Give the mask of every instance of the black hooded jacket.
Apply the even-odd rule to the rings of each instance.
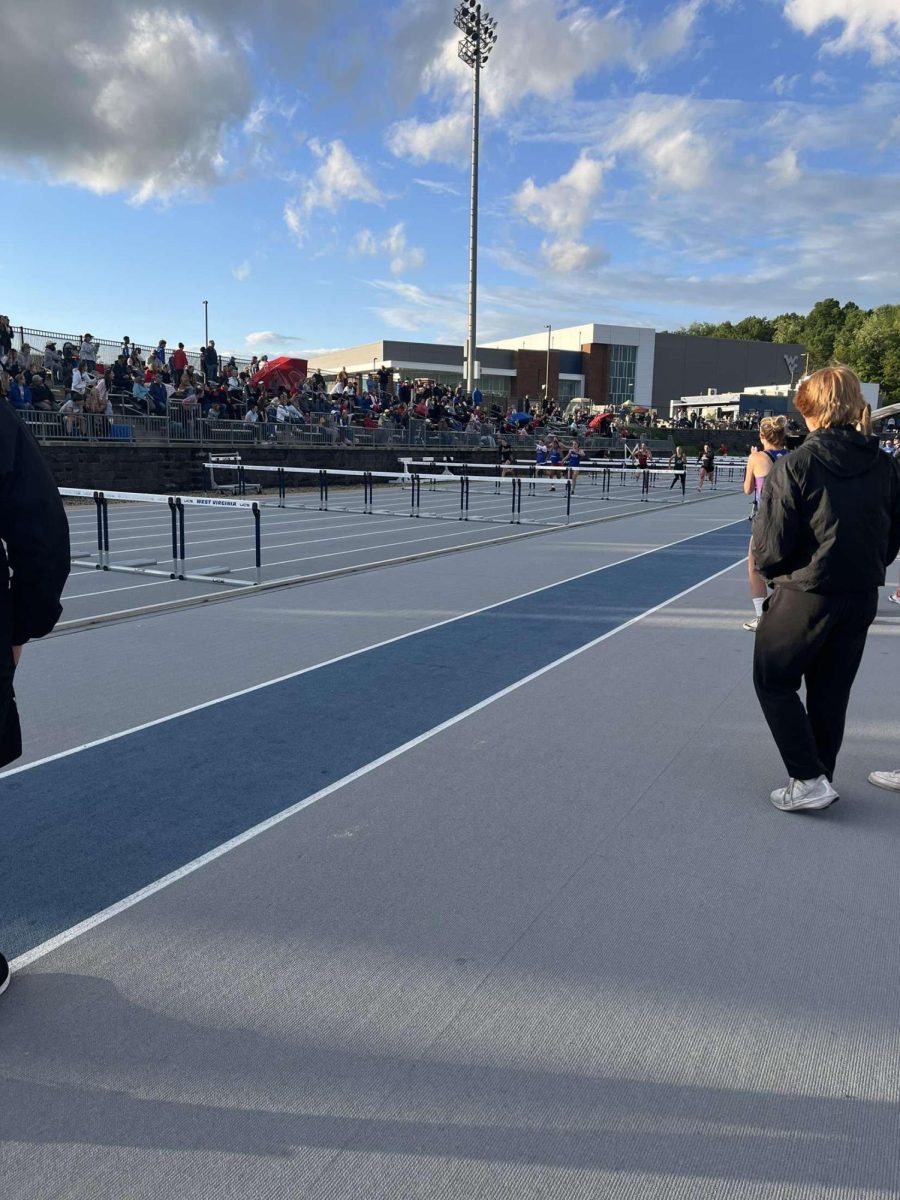
[[[44,636],[52,630],[61,614],[60,597],[69,572],[69,536],[67,519],[60,496],[39,449],[27,428],[5,400],[0,399],[0,580],[0,767],[8,764],[21,754],[19,723],[13,695],[13,646]]]
[[[885,583],[886,571],[900,551],[900,469],[897,462],[879,449],[879,443],[848,426],[813,431],[798,450],[777,461],[766,478],[759,509],[753,528],[753,556],[760,573],[778,586],[826,594],[868,591]]]

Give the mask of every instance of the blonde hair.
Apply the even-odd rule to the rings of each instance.
[[[861,418],[864,402],[859,379],[849,368],[843,366],[825,367],[800,382],[794,404],[802,416],[814,418],[822,428],[856,424]]]
[[[783,447],[786,434],[787,420],[785,416],[765,417],[760,423],[759,429],[761,438],[777,449]]]
[[[866,403],[863,408],[857,427],[859,431],[866,436],[871,436],[872,432],[872,408],[870,404]]]

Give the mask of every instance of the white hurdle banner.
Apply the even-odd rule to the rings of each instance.
[[[97,531],[97,557],[73,559],[73,564],[105,571],[155,576],[175,580],[220,584],[232,587],[254,587],[262,582],[261,512],[259,503],[239,500],[91,489],[61,488],[58,492],[62,497],[93,500],[96,507]],[[255,580],[227,578],[232,568],[225,566],[205,567],[192,572],[187,571],[186,553],[185,508],[244,509],[252,514],[254,522]],[[115,561],[111,558],[108,507],[111,502],[166,506],[171,514],[172,569],[159,569],[158,559],[148,558]]]

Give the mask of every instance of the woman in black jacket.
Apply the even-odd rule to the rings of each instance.
[[[821,369],[800,384],[795,403],[811,431],[801,447],[774,464],[767,478],[753,532],[752,551],[757,568],[773,587],[755,637],[754,682],[760,704],[790,777],[787,785],[770,793],[773,805],[784,811],[826,808],[839,798],[832,784],[850,694],[888,567],[900,551],[900,470],[894,459],[880,452],[877,439],[866,437],[856,429],[865,405],[858,378],[846,367]],[[798,694],[803,681],[806,685],[806,707]]]
[[[19,721],[14,694],[14,676],[24,643],[44,636],[52,630],[61,614],[60,597],[69,572],[69,535],[67,519],[60,496],[39,449],[28,429],[9,405],[0,400],[0,767],[7,766],[23,753]],[[9,967],[0,953],[0,993],[9,984]]]

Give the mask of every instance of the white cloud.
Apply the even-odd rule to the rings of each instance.
[[[420,269],[425,263],[425,254],[421,248],[407,245],[405,227],[403,223],[399,223],[388,231],[384,244],[390,258],[390,268],[393,274],[398,276],[405,274],[410,271]]]
[[[389,256],[391,273],[398,276],[421,268],[425,263],[425,252],[421,248],[408,245],[404,223],[399,223],[390,229],[380,238],[367,229],[363,229],[356,234],[351,244],[351,248],[354,253],[364,256],[375,256],[382,252]]]
[[[246,259],[244,261],[232,269],[232,276],[239,282],[243,282],[251,275],[252,271],[251,264]]]
[[[169,0],[43,0],[39,3],[6,4],[0,41],[0,109],[16,118],[0,122],[0,164],[8,170],[79,186],[101,195],[124,191],[137,203],[216,185],[235,167],[234,156],[246,154],[240,138],[256,138],[274,104],[254,104],[249,55],[255,38],[296,61],[323,17],[333,18],[350,0],[259,0],[253,10],[253,35],[248,34],[246,5],[240,0],[191,0],[186,5]]]
[[[498,21],[498,40],[482,83],[486,117],[496,119],[531,98],[551,102],[569,97],[577,82],[612,66],[625,66],[640,77],[655,65],[678,56],[688,50],[704,0],[682,0],[654,25],[643,26],[618,6],[603,15],[581,0],[495,0],[490,9]],[[458,36],[444,37],[429,56],[435,34],[423,30],[421,90],[446,111],[431,122],[410,119],[398,122],[387,132],[386,143],[395,156],[418,162],[437,161],[463,166],[467,165],[470,133],[469,100],[471,73],[458,59]],[[421,0],[409,0],[408,11],[421,9]]]
[[[286,335],[272,331],[258,331],[245,334],[245,343],[247,347],[254,348],[265,346],[269,347],[297,345],[305,340],[300,336]]]
[[[769,85],[769,90],[779,96],[789,95],[793,92],[800,79],[799,74],[789,76],[782,74],[773,79]]]
[[[374,234],[369,229],[363,229],[356,234],[352,243],[352,249],[354,253],[363,256],[375,256],[378,252],[378,242]]]
[[[602,247],[570,239],[564,239],[546,240],[541,243],[541,252],[547,268],[558,274],[571,274],[580,273],[606,262],[609,257]]]
[[[838,54],[859,51],[867,53],[875,63],[885,63],[900,57],[900,9],[896,0],[786,0],[784,13],[787,20],[807,35],[812,35],[836,22],[843,27],[839,36],[826,39],[822,47],[826,52]]]
[[[314,138],[309,141],[308,145],[319,165],[298,196],[287,201],[284,208],[284,220],[297,242],[302,245],[307,235],[310,220],[318,208],[334,213],[346,200],[382,205],[383,198],[378,188],[341,140],[336,140],[326,144]]]
[[[797,151],[792,147],[786,147],[782,152],[767,161],[766,166],[770,173],[769,178],[773,185],[781,187],[795,185],[801,178],[801,172],[798,164]]]
[[[609,164],[598,161],[583,153],[568,172],[555,181],[544,186],[536,185],[533,178],[527,179],[514,199],[516,210],[531,223],[558,234],[579,234],[590,217],[593,204],[602,189],[604,171]]]
[[[455,186],[445,182],[427,179],[415,178],[414,182],[418,185],[438,195],[444,195],[461,196],[462,194],[459,188]]]
[[[547,265],[552,271],[574,273],[602,261],[605,256],[601,248],[580,241],[583,230],[592,218],[594,205],[602,189],[604,172],[612,164],[599,161],[583,153],[568,171],[557,180],[542,186],[537,185],[532,177],[526,180],[513,200],[515,210],[530,223],[553,235],[542,242],[541,251]]]
[[[421,122],[415,119],[404,120],[393,125],[388,132],[386,140],[389,149],[397,157],[419,162],[437,161],[462,166],[467,162],[471,140],[471,130],[470,117],[466,111],[461,110],[429,122]]]
[[[659,188],[689,191],[705,187],[712,177],[713,147],[697,128],[700,107],[684,98],[645,96],[637,97],[620,127],[615,130],[609,143],[611,149],[636,152]]]

